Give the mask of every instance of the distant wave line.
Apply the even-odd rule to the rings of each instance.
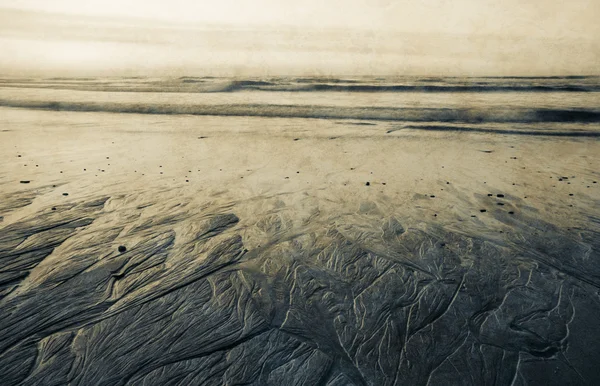
[[[600,92],[600,86],[596,85],[460,85],[433,85],[429,84],[421,85],[360,84],[298,83],[289,85],[260,81],[238,81],[222,83],[206,82],[202,80],[184,79],[176,83],[152,84],[139,84],[130,87],[126,87],[101,83],[97,84],[71,82],[51,83],[31,83],[27,84],[10,81],[0,81],[0,87],[49,89],[103,92],[139,92],[190,93],[229,93],[245,91],[284,92],[300,93],[321,92],[368,93],[384,92],[389,93],[511,93],[516,92],[537,93],[548,93],[552,92],[565,93],[585,93]]]

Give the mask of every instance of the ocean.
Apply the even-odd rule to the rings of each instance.
[[[573,77],[540,78],[420,78],[416,77],[300,78],[237,79],[184,77],[168,79],[158,78],[0,79],[0,106],[20,108],[71,111],[177,115],[242,116],[288,118],[306,118],[355,121],[359,123],[380,122],[394,125],[393,129],[450,131],[454,130],[494,132],[511,134],[569,136],[597,136],[600,128],[600,77]]]

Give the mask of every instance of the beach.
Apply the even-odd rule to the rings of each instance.
[[[0,86],[0,378],[11,384],[134,385],[167,384],[282,384],[291,380],[308,385],[495,384],[594,384],[600,381],[595,365],[600,356],[600,295],[600,112],[597,108],[598,79],[486,80],[475,85],[452,79],[423,81],[290,79],[242,81],[185,79],[171,80],[169,92],[160,92],[166,81],[3,80]]]

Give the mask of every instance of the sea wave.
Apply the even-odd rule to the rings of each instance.
[[[239,104],[215,105],[183,104],[119,103],[40,101],[0,99],[0,106],[18,108],[81,112],[97,112],[176,115],[246,116],[288,118],[343,119],[378,121],[446,122],[465,122],[472,123],[495,122],[501,123],[556,122],[592,123],[600,122],[600,109],[585,109],[479,108],[458,109],[444,108],[399,108],[364,106],[358,107],[349,107],[314,105]]]
[[[387,131],[388,134],[404,130],[419,130],[426,131],[449,132],[460,132],[477,133],[496,134],[511,135],[534,136],[559,137],[600,137],[600,131],[586,130],[556,130],[540,129],[542,130],[504,128],[506,129],[483,127],[450,126],[444,125],[407,125],[400,127],[394,128]]]

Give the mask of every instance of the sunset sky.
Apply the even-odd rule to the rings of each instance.
[[[8,76],[187,75],[382,74],[415,75],[533,75],[599,74],[600,56],[600,0],[530,0],[420,0],[385,1],[381,0],[307,0],[303,1],[267,0],[223,0],[217,1],[159,0],[0,0],[0,73]]]

